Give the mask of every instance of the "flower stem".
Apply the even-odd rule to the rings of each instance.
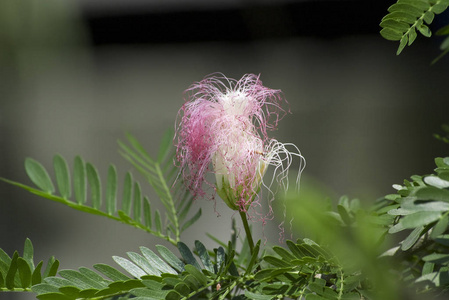
[[[251,256],[253,255],[254,249],[254,244],[252,236],[251,231],[248,224],[247,217],[246,213],[242,211],[239,211],[246,234],[246,237],[249,245]]]

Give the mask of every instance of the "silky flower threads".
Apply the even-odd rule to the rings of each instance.
[[[294,156],[301,158],[297,181],[305,163],[297,147],[291,144],[283,144],[269,137],[267,132],[276,129],[278,122],[287,112],[281,106],[287,104],[281,95],[280,90],[271,89],[264,86],[258,76],[248,73],[239,80],[230,79],[223,76],[210,76],[192,85],[186,92],[186,100],[179,113],[180,120],[177,126],[176,133],[177,159],[181,168],[181,174],[187,186],[197,198],[206,196],[205,187],[209,184],[216,192],[231,209],[246,212],[251,207],[253,203],[257,203],[259,190],[264,187],[274,196],[271,186],[275,180],[281,182],[284,188],[288,187],[287,175]],[[273,178],[266,184],[263,179],[269,165],[274,166]],[[204,178],[208,172],[215,174],[215,183],[210,182]],[[286,149],[293,147],[293,152]]]

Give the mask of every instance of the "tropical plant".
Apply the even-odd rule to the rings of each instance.
[[[163,164],[173,157],[168,146],[173,134],[169,131],[165,136],[157,159],[152,159],[133,136],[128,135],[129,146],[121,142],[120,146],[124,156],[145,174],[164,204],[166,220],[162,221],[161,212],[151,212],[149,200],[142,195],[138,183],[132,180],[129,174],[125,176],[123,196],[117,208],[115,167],[109,167],[103,205],[99,177],[94,167],[77,157],[74,164],[72,187],[68,169],[62,157],[58,155],[54,158],[55,182],[51,179],[42,164],[30,159],[25,162],[26,171],[36,188],[3,179],[32,193],[83,212],[95,214],[127,224],[169,241],[178,247],[176,253],[158,244],[155,252],[145,247],[140,247],[140,253],[128,252],[126,258],[115,256],[114,260],[126,273],[113,266],[97,263],[92,269],[58,270],[58,261],[51,257],[43,273],[43,262],[33,263],[33,245],[27,239],[22,256],[15,252],[11,257],[0,250],[0,292],[21,291],[34,292],[39,299],[282,299],[374,299],[380,296],[378,286],[386,282],[379,280],[395,271],[399,280],[420,292],[443,291],[448,287],[449,241],[447,230],[449,215],[449,158],[436,158],[435,175],[413,176],[411,181],[405,180],[403,185],[394,185],[398,192],[381,198],[368,210],[362,209],[358,201],[342,197],[336,209],[302,206],[302,216],[310,216],[305,221],[315,220],[319,225],[309,224],[318,243],[306,238],[286,242],[284,246],[262,246],[259,240],[251,253],[247,238],[236,237],[235,221],[229,242],[225,243],[215,239],[217,247],[208,251],[201,241],[190,244],[181,243],[179,234],[198,219],[198,212],[186,222],[185,218],[191,208],[191,199],[181,185],[176,189],[166,188],[171,185],[171,164]],[[398,243],[381,255],[382,239],[402,231],[410,233]],[[396,299],[391,283],[385,295],[381,293],[382,299]],[[358,264],[350,263],[344,255],[351,248],[350,258]],[[89,202],[85,196],[87,182],[91,190]],[[372,268],[375,264],[382,265],[382,270]],[[297,193],[288,195],[297,199]]]
[[[296,189],[289,189],[285,197],[280,197],[273,186],[277,180],[283,187],[288,188],[288,171],[294,157],[300,160],[297,181],[305,163],[297,147],[268,138],[267,129],[275,129],[281,111],[279,91],[265,88],[256,75],[246,75],[240,81],[224,78],[208,77],[188,90],[192,93],[180,111],[184,113],[175,132],[167,131],[163,138],[156,158],[149,154],[134,136],[127,134],[125,142],[119,141],[119,150],[123,157],[142,174],[157,197],[153,200],[143,195],[141,185],[129,172],[124,176],[121,196],[117,195],[119,182],[116,167],[111,164],[103,184],[96,166],[75,156],[72,172],[62,155],[55,155],[53,161],[54,179],[42,164],[31,158],[25,159],[25,170],[34,187],[3,178],[1,180],[41,197],[82,212],[97,215],[134,227],[171,243],[177,250],[172,250],[162,245],[156,245],[154,250],[140,246],[140,253],[128,252],[127,257],[113,256],[116,266],[96,264],[91,268],[82,267],[76,270],[58,270],[59,262],[52,257],[44,270],[42,261],[36,264],[33,259],[33,247],[30,240],[26,240],[22,256],[16,251],[10,256],[0,248],[0,292],[33,292],[41,300],[122,299],[152,300],[207,299],[261,300],[276,299],[337,300],[368,299],[398,299],[398,287],[403,286],[418,293],[444,293],[449,287],[449,233],[449,157],[436,159],[435,174],[413,177],[402,184],[393,186],[397,191],[378,200],[370,207],[364,209],[359,200],[341,196],[335,209],[331,204],[301,197]],[[207,197],[204,187],[215,193],[242,219],[245,236],[239,235],[234,219],[229,240],[225,242],[209,235],[216,244],[215,248],[208,250],[200,240],[183,242],[182,233],[201,217],[201,209],[192,212],[194,198]],[[255,243],[248,220],[254,205],[263,205],[261,195],[296,205],[287,208],[294,213],[304,236],[276,247],[260,240]],[[268,166],[274,166],[273,179],[265,183],[263,179]],[[208,171],[216,176],[215,186],[204,176]],[[445,134],[434,136],[447,143],[448,126],[444,126]],[[163,210],[153,209],[155,201],[160,201]],[[395,242],[394,238],[400,231],[406,234]]]

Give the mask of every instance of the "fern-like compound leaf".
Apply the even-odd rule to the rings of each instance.
[[[177,168],[174,164],[174,153],[172,145],[173,137],[173,130],[168,130],[164,135],[161,142],[157,158],[156,160],[152,159],[145,149],[134,136],[127,134],[127,143],[119,141],[120,151],[121,155],[133,165],[147,180],[159,197],[166,210],[165,214],[168,224],[165,229],[174,235],[174,240],[179,241],[181,233],[198,220],[201,215],[201,210],[198,210],[194,215],[187,219],[186,218],[189,214],[193,198],[189,192],[184,186],[181,179],[176,180]],[[159,232],[163,230],[163,221],[160,212],[156,210],[154,216],[154,220],[156,228]],[[144,213],[149,208],[144,206]],[[140,214],[136,210],[135,213]]]
[[[218,299],[220,295],[226,294],[235,287],[238,278],[233,276],[229,273],[216,274],[211,266],[218,264],[225,265],[232,265],[232,254],[226,257],[221,257],[222,261],[213,261],[211,257],[206,258],[204,248],[198,256],[206,265],[201,266],[194,257],[194,253],[184,244],[180,244],[178,250],[191,264],[183,264],[175,254],[163,246],[157,246],[160,256],[146,247],[140,247],[141,253],[127,252],[128,258],[113,256],[114,261],[130,275],[125,274],[113,267],[103,264],[94,265],[95,271],[83,267],[78,270],[61,270],[57,276],[48,277],[32,287],[32,291],[36,293],[39,299],[107,299],[113,297],[120,297],[138,299],[190,299],[196,295],[207,294],[213,287],[216,295],[213,299]],[[215,291],[219,279],[223,281],[219,289]],[[198,240],[195,245],[199,248],[205,247]]]
[[[41,283],[44,278],[55,275],[59,265],[59,261],[55,260],[54,257],[50,258],[47,265],[46,270],[42,272],[43,261],[39,262],[35,268],[34,259],[34,252],[32,244],[30,240],[26,239],[22,256],[16,251],[11,258],[4,250],[0,249],[0,292],[11,291],[31,291],[32,286]]]
[[[160,214],[157,210],[154,217],[157,223],[154,229],[151,223],[152,219],[150,205],[148,198],[144,197],[141,192],[140,184],[132,179],[131,173],[127,173],[124,180],[123,197],[120,211],[117,206],[117,174],[115,166],[111,165],[108,170],[107,180],[105,186],[102,185],[101,179],[99,173],[94,165],[90,163],[86,163],[81,157],[76,157],[74,161],[73,178],[73,189],[70,180],[71,177],[67,162],[61,155],[54,156],[54,165],[56,177],[56,185],[60,193],[56,193],[53,182],[46,169],[38,162],[30,158],[26,159],[25,165],[27,173],[37,188],[31,187],[20,183],[5,179],[2,180],[26,190],[41,197],[61,203],[77,210],[106,217],[138,228],[176,244],[177,241],[172,239],[169,235],[164,233]],[[74,199],[70,199],[71,192],[72,188],[74,191]],[[86,193],[90,189],[89,198]],[[142,210],[143,212],[144,218],[142,218]]]
[[[388,8],[388,14],[381,20],[380,27],[384,28],[380,32],[385,39],[400,42],[397,52],[398,56],[408,44],[409,47],[415,40],[417,36],[417,31],[426,37],[430,37],[432,33],[428,26],[433,22],[435,14],[439,14],[446,10],[449,4],[449,0],[398,0],[397,2]]]
[[[144,175],[158,196],[166,211],[162,213],[158,210],[152,212],[150,200],[142,194],[140,184],[134,180],[130,173],[126,174],[123,184],[123,192],[120,206],[117,199],[117,169],[112,165],[108,168],[106,184],[101,181],[100,174],[94,165],[86,162],[79,156],[75,158],[72,174],[65,159],[60,155],[56,155],[53,160],[55,175],[55,181],[52,180],[44,166],[32,158],[27,158],[25,162],[25,169],[32,182],[36,185],[36,188],[6,179],[1,180],[22,188],[41,197],[55,201],[81,211],[107,217],[144,230],[168,241],[175,245],[179,242],[181,233],[198,220],[201,215],[201,209],[188,218],[193,198],[180,181],[176,181],[177,169],[173,162],[174,154],[171,145],[173,137],[173,131],[168,131],[163,137],[157,158],[157,160],[152,159],[141,144],[133,136],[128,135],[129,145],[119,142],[122,155],[135,166],[137,170]],[[89,196],[86,191],[90,191]],[[166,217],[165,221],[162,216]]]

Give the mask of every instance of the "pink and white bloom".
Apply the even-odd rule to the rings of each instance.
[[[186,91],[187,98],[179,113],[181,118],[177,126],[177,158],[181,168],[181,173],[188,187],[195,196],[205,196],[204,184],[214,187],[215,191],[231,209],[245,211],[249,208],[256,198],[261,186],[266,187],[272,195],[271,187],[275,179],[283,184],[286,189],[288,184],[287,178],[288,172],[294,156],[301,158],[297,181],[304,166],[305,162],[297,147],[292,144],[283,144],[268,137],[267,131],[276,129],[278,122],[287,112],[281,106],[286,103],[281,94],[280,90],[265,88],[257,75],[247,74],[237,81],[224,76],[218,77],[212,76],[194,84]],[[273,178],[267,183],[263,181],[264,174],[270,165],[275,167]],[[208,173],[215,173],[215,184],[205,179]],[[286,148],[293,148],[292,152]]]

